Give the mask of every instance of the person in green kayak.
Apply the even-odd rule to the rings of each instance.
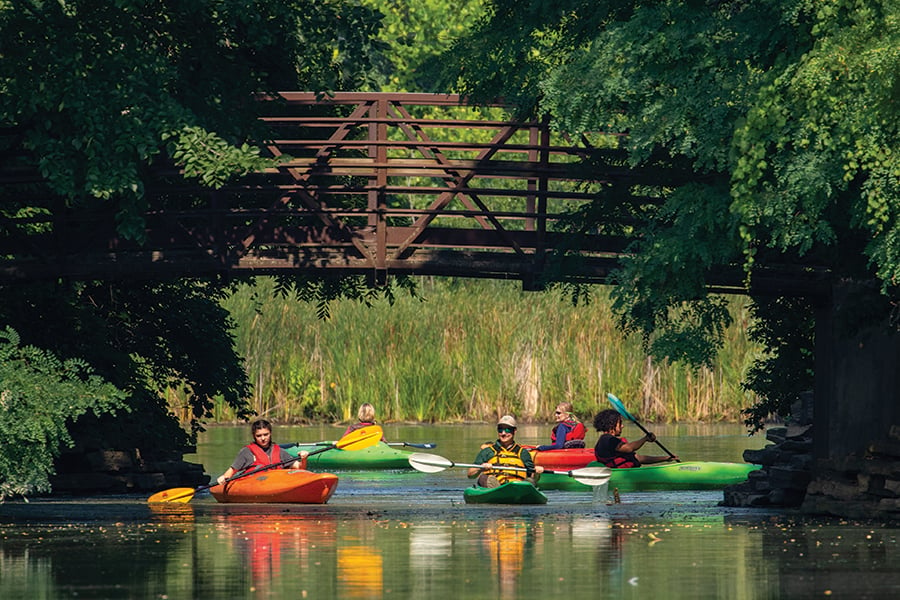
[[[614,409],[606,409],[597,414],[594,419],[594,427],[601,434],[595,446],[595,459],[610,468],[630,468],[639,467],[643,464],[650,464],[669,461],[678,461],[677,456],[650,456],[635,453],[646,443],[656,441],[656,436],[649,432],[643,437],[632,442],[621,436],[623,425],[623,420],[620,414]]]
[[[272,427],[269,421],[262,419],[258,419],[251,424],[251,430],[254,442],[242,448],[230,467],[221,475],[217,479],[218,484],[222,484],[236,474],[242,471],[279,463],[287,463],[295,458],[278,445],[272,442]],[[289,467],[293,469],[306,469],[308,452],[302,451]]]
[[[367,427],[376,425],[374,406],[370,403],[364,403],[360,405],[357,414],[358,422],[352,424],[347,427],[343,435],[343,437],[354,431]],[[380,441],[385,442],[386,440],[383,435]]]
[[[485,445],[476,456],[474,463],[481,467],[470,467],[467,474],[469,478],[477,478],[476,484],[481,487],[496,487],[507,482],[517,480],[527,480],[534,484],[543,471],[543,467],[535,465],[528,449],[524,448],[514,441],[517,428],[516,418],[505,414],[497,423],[498,438],[495,442]],[[525,471],[503,469],[504,466],[525,469]]]
[[[586,428],[572,412],[574,406],[569,402],[561,402],[556,407],[554,412],[556,423],[551,432],[551,444],[538,446],[535,450],[542,451],[570,448],[585,448],[584,438],[586,433]]]

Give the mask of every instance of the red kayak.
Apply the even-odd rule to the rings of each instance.
[[[565,471],[583,468],[595,460],[594,451],[593,447],[538,451],[530,449],[535,464],[539,465],[551,470],[561,470]]]
[[[239,478],[229,482],[211,487],[210,492],[217,501],[225,503],[290,503],[325,504],[334,492],[338,482],[338,476],[328,473],[315,473],[303,470],[270,469],[254,475]]]

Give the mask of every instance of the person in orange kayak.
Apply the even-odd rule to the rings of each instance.
[[[367,427],[376,425],[374,406],[370,403],[364,403],[359,406],[357,416],[358,422],[350,425],[346,429],[343,435],[344,436],[354,431]],[[380,441],[385,442],[386,440],[383,435]]]
[[[542,451],[569,448],[585,448],[584,440],[586,432],[584,424],[579,421],[576,416],[572,413],[573,407],[570,402],[561,402],[556,407],[554,412],[556,423],[551,432],[551,444],[538,446],[535,450]]]
[[[650,456],[635,453],[646,443],[656,441],[656,436],[649,432],[643,437],[632,442],[621,436],[623,425],[623,418],[615,409],[606,409],[597,414],[594,419],[594,427],[601,434],[595,446],[595,459],[610,468],[630,468],[639,467],[643,464],[650,464],[669,461],[678,461],[677,456]]]
[[[516,443],[514,438],[517,427],[516,419],[508,414],[499,419],[497,426],[498,438],[495,442],[488,444],[482,448],[473,462],[481,467],[470,467],[467,473],[469,478],[477,478],[476,484],[481,487],[496,487],[509,481],[518,480],[525,480],[535,483],[540,474],[544,469],[540,466],[535,466],[529,450]],[[503,466],[525,469],[525,471],[513,470],[503,470]]]
[[[251,424],[251,431],[255,441],[242,448],[230,467],[221,475],[217,479],[218,484],[222,484],[237,473],[246,470],[279,463],[289,463],[294,457],[278,445],[272,442],[272,427],[269,421],[260,418]],[[289,467],[293,469],[306,469],[308,452],[302,451]]]

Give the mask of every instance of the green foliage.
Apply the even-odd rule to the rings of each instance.
[[[230,319],[218,302],[229,291],[229,286],[214,282],[185,280],[164,283],[120,284],[94,282],[90,283],[17,285],[4,288],[5,303],[0,306],[0,322],[9,324],[21,333],[23,342],[41,348],[46,348],[63,357],[80,357],[101,376],[129,394],[127,402],[133,409],[132,414],[116,416],[115,423],[108,419],[78,421],[80,432],[94,448],[140,448],[146,457],[163,456],[186,448],[192,440],[178,426],[178,418],[168,413],[163,393],[170,387],[189,390],[190,399],[177,416],[193,424],[195,430],[209,414],[214,398],[228,405],[240,415],[245,415],[250,386],[240,360],[234,349]]]
[[[257,136],[255,94],[291,89],[333,90],[352,86],[369,74],[369,57],[381,47],[373,39],[379,27],[379,15],[350,0],[208,0],[180,3],[149,3],[137,0],[121,0],[111,4],[77,0],[63,3],[16,2],[0,5],[0,125],[16,135],[19,159],[38,166],[53,190],[75,203],[92,197],[119,204],[121,233],[135,239],[142,239],[141,209],[148,164],[168,155],[188,173],[212,187],[261,163],[257,149],[244,142]]]
[[[802,393],[812,389],[814,369],[814,311],[807,300],[796,298],[756,298],[751,311],[757,317],[748,333],[766,349],[765,355],[756,361],[748,371],[742,387],[755,394],[758,400],[754,405],[744,410],[745,423],[751,432],[761,430],[771,415],[789,416],[792,404],[800,399]]]
[[[197,127],[185,127],[174,134],[165,133],[161,137],[162,141],[171,141],[170,155],[176,164],[184,167],[184,176],[188,178],[198,178],[204,187],[221,188],[229,178],[262,169],[272,164],[272,160],[261,157],[259,148],[245,143],[238,147],[233,146],[217,135]]]
[[[863,2],[841,0],[809,4],[815,43],[800,59],[774,73],[768,85],[762,86],[754,102],[735,131],[735,149],[741,151],[734,170],[733,205],[746,224],[745,237],[749,243],[805,252],[817,245],[838,245],[845,221],[860,230],[869,242],[865,251],[887,292],[900,271],[895,245],[898,230],[897,211],[900,187],[898,111],[896,100],[900,86],[897,76],[900,60],[900,4],[894,0]]]
[[[463,0],[459,2],[447,2],[443,0],[361,0],[364,5],[380,12],[384,15],[382,27],[376,38],[389,48],[384,54],[388,64],[378,65],[379,91],[410,92],[439,92],[439,89],[423,85],[421,69],[424,63],[440,54],[459,36],[465,34],[481,15],[483,0]]]
[[[683,358],[704,363],[713,356],[728,320],[721,308],[705,298],[709,273],[742,264],[751,282],[755,269],[774,262],[805,258],[832,269],[836,275],[862,281],[877,277],[884,293],[894,298],[900,269],[900,158],[897,99],[900,94],[900,3],[896,0],[761,0],[757,2],[592,2],[577,0],[528,4],[501,0],[488,3],[488,18],[437,61],[439,79],[481,100],[501,95],[520,103],[522,112],[552,113],[555,127],[573,134],[598,131],[626,133],[619,147],[635,170],[690,164],[692,178],[652,187],[659,210],[637,205],[632,214],[633,256],[618,275],[615,303],[626,331],[639,331],[655,353],[679,351]],[[789,350],[762,329],[756,331],[778,356],[802,354],[809,325],[799,311],[776,324],[798,330],[783,337],[797,346]],[[583,227],[621,221],[621,205],[603,202]],[[784,408],[797,391],[785,378],[785,398],[758,408],[752,419]]]
[[[77,217],[98,210],[115,214],[118,231],[127,239],[142,241],[148,189],[162,170],[180,167],[185,176],[213,189],[244,173],[272,164],[256,146],[267,134],[258,121],[258,95],[302,88],[321,92],[351,88],[370,80],[371,66],[384,45],[375,39],[381,16],[353,0],[207,0],[167,3],[121,0],[111,3],[74,0],[66,2],[0,2],[0,156],[14,176],[36,172],[45,179],[41,185],[5,185],[0,188],[0,214],[21,216],[69,211]],[[85,413],[72,424],[72,438],[91,447],[140,448],[143,457],[178,458],[194,439],[178,423],[191,422],[193,434],[210,415],[214,400],[238,417],[246,416],[250,385],[234,348],[228,316],[217,303],[228,286],[216,281],[179,280],[162,284],[55,283],[3,287],[0,321],[22,332],[23,342],[63,357],[80,357],[103,377],[128,393],[127,404],[133,412],[113,418]],[[171,414],[163,393],[177,388],[186,400]],[[192,208],[195,198],[178,207],[165,197],[166,208]]]
[[[95,373],[85,361],[78,359],[61,360],[52,354],[33,346],[21,345],[19,335],[8,326],[0,332],[0,500],[18,495],[25,496],[50,491],[49,476],[54,473],[53,462],[61,448],[74,444],[67,428],[74,420],[87,413],[95,415],[112,414],[126,407],[124,393]]]

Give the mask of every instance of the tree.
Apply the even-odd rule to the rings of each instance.
[[[289,1],[208,0],[186,3],[152,3],[124,0],[109,5],[83,0],[61,3],[15,1],[0,5],[0,55],[0,125],[8,132],[10,146],[20,161],[37,166],[54,191],[74,204],[93,197],[117,203],[121,231],[140,239],[145,169],[153,159],[167,154],[188,174],[215,188],[228,178],[263,165],[256,147],[245,143],[257,129],[255,95],[287,89],[331,90],[354,85],[369,72],[367,59],[379,21],[377,14],[352,2],[295,0]]]
[[[0,176],[0,235],[10,235],[3,217],[98,211],[114,213],[120,234],[141,242],[151,167],[158,162],[172,162],[189,178],[215,189],[230,178],[271,163],[251,142],[264,134],[256,118],[256,96],[286,89],[332,90],[352,88],[368,78],[381,16],[351,0],[210,0],[152,3],[130,0],[106,3],[78,0],[63,2],[0,1]],[[16,328],[25,346],[67,365],[79,360],[121,392],[90,384],[110,400],[122,394],[132,412],[109,419],[103,416],[119,405],[102,401],[29,425],[36,467],[44,465],[69,438],[58,428],[81,415],[72,433],[112,447],[140,447],[144,456],[185,450],[190,441],[166,407],[161,391],[175,385],[190,390],[190,413],[197,428],[208,413],[213,395],[223,398],[245,416],[249,384],[231,339],[229,319],[217,302],[231,285],[219,280],[183,280],[167,283],[58,282],[3,287],[0,325]],[[48,395],[39,390],[40,378],[32,374],[4,392],[36,411],[50,410],[65,388]],[[0,477],[9,491],[46,490],[38,474],[31,488],[21,487],[16,464],[21,458],[13,445],[0,445]],[[14,431],[13,412],[0,412],[0,429]],[[6,351],[0,362],[16,360],[16,355]],[[18,374],[20,365],[0,364]]]
[[[707,291],[708,273],[720,266],[744,265],[749,283],[761,267],[776,261],[806,261],[828,267],[838,277],[877,281],[885,300],[896,297],[900,196],[897,99],[900,86],[900,4],[895,0],[758,0],[591,2],[579,0],[525,4],[501,0],[490,2],[487,18],[432,68],[436,80],[481,100],[500,95],[518,102],[523,113],[552,113],[556,127],[571,133],[627,132],[616,152],[597,152],[598,170],[614,156],[636,169],[689,167],[693,180],[629,190],[633,198],[650,197],[652,202],[630,202],[629,211],[641,223],[632,230],[635,258],[624,263],[614,293],[624,329],[642,331],[654,354],[706,362],[719,342],[728,311]],[[753,384],[764,400],[748,417],[752,428],[770,410],[786,413],[788,400],[776,397],[778,376],[767,385],[758,377]],[[603,227],[622,205],[601,196],[589,226]],[[892,303],[859,299],[873,323],[884,316]],[[799,328],[811,326],[802,308],[785,301],[777,318],[798,310],[790,321]],[[785,370],[812,376],[803,358]],[[793,344],[810,343],[809,331],[794,337]],[[793,356],[807,356],[794,345]]]
[[[126,408],[123,393],[94,373],[84,361],[77,359],[62,360],[33,346],[21,346],[19,335],[8,327],[0,333],[0,406],[4,414],[0,422],[0,501],[12,496],[46,492],[50,490],[49,476],[53,471],[53,460],[62,446],[71,446],[73,441],[66,426],[86,412],[105,413]]]

